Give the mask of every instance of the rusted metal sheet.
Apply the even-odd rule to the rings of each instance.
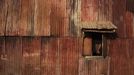
[[[34,32],[35,20],[34,21],[35,15],[34,17],[35,13],[35,4],[34,0],[30,1],[32,0],[21,0],[21,9],[20,20],[19,33],[21,35],[27,36],[28,35],[34,35]]]
[[[59,49],[58,45],[59,47],[58,40],[57,38],[42,38],[41,43],[41,50],[42,48],[41,53],[41,75],[60,75],[61,70],[60,69],[60,65],[62,64],[59,63],[60,59],[58,58],[60,58],[59,53]]]
[[[127,39],[118,39],[116,40],[112,40],[109,46],[109,54],[111,58],[111,61],[110,66],[111,64],[110,70],[110,74],[113,75],[132,75],[130,73],[134,72],[131,70],[130,71],[130,66],[131,66],[133,65],[129,63],[132,63],[130,58],[130,54],[131,52],[129,51],[134,49],[130,49],[129,46],[129,44],[132,48],[130,41]]]
[[[126,32],[126,26],[124,18],[126,9],[126,0],[121,0],[123,1],[117,0],[113,0],[113,13],[112,11],[113,15],[113,22],[117,27],[118,28],[117,33],[119,37],[124,38],[125,38],[127,33]]]
[[[133,47],[134,43],[134,39],[129,39],[128,42],[128,48],[127,48],[129,52],[129,69],[130,75],[133,75],[134,73],[134,53],[133,55],[134,51],[134,45]]]
[[[1,16],[0,20],[0,24],[1,28],[0,33],[2,37],[2,35],[11,36],[35,36],[33,35],[38,36],[49,36],[50,34],[50,8],[51,10],[50,6],[50,2],[46,0],[39,0],[41,1],[35,0],[8,0],[4,1],[6,0],[1,0],[0,3],[0,18]],[[44,4],[45,3],[47,4]]]
[[[69,34],[69,29],[68,31],[69,27],[69,19],[67,5],[67,1],[69,0],[51,0],[51,6],[50,19],[51,33],[52,36],[68,36]]]
[[[4,59],[5,63],[4,62],[5,66],[4,64],[4,70],[5,74],[3,75],[21,75],[22,73],[22,68],[21,70],[22,64],[22,46],[21,42],[22,42],[20,37],[6,37],[5,40],[5,55],[4,53],[5,57]]]
[[[112,0],[81,0],[81,19],[82,23],[84,21],[90,22],[95,21],[111,21],[112,17]]]
[[[4,36],[5,31],[6,21],[7,9],[7,5],[5,0],[0,0],[0,36]]]
[[[109,71],[110,69],[109,70],[110,66],[109,68],[110,64],[110,58],[102,59],[95,59],[89,60],[84,58],[80,58],[79,61],[79,75],[109,75]]]
[[[74,23],[76,27],[77,31],[77,35],[80,36],[81,34],[80,35],[81,28],[80,30],[81,24],[81,23],[85,22],[90,23],[95,22],[99,22],[106,21],[104,22],[108,21],[112,22],[112,11],[113,7],[112,6],[112,0],[77,0],[75,3],[77,4],[75,12],[73,15],[74,19]]]
[[[70,38],[61,38],[59,39],[59,43],[60,57],[60,62],[61,66],[60,75],[78,75],[78,61],[80,53],[79,52],[79,43],[78,38],[72,38],[68,37]]]
[[[23,75],[40,75],[41,71],[41,67],[40,69],[41,65],[40,58],[41,45],[41,41],[40,37],[23,37],[22,40],[23,40],[22,43],[22,47],[23,53],[22,51],[23,57],[22,61],[23,59],[23,66],[21,70],[22,70]]]
[[[44,36],[44,35],[49,36],[50,34],[50,20],[51,6],[51,0],[35,0],[35,20],[34,18],[35,24],[34,29],[35,35]]]
[[[96,19],[97,15],[97,1],[95,0],[81,0],[81,20],[84,21],[94,21]]]
[[[5,31],[5,35],[18,35],[19,28],[18,30],[19,26],[19,22],[21,10],[21,0],[14,0],[10,1],[12,0],[7,0],[5,4],[7,4],[7,12],[5,12],[6,14],[5,18],[6,17],[5,21],[6,19],[5,29],[4,27]]]
[[[19,29],[20,33],[19,34],[23,36],[23,35],[26,36],[35,36],[33,35],[38,36],[49,36],[50,34],[50,23],[49,19],[50,20],[49,16],[51,15],[49,15],[50,9],[50,5],[49,1],[45,0],[38,0],[40,1],[36,0],[31,0],[33,1],[29,0],[21,0],[21,11],[20,18],[21,16],[20,23],[20,27],[19,25],[20,31]],[[48,3],[46,4],[41,4],[43,3]]]
[[[132,12],[128,11],[126,11],[125,18],[126,30],[126,37],[130,38],[134,36],[134,14]]]
[[[131,11],[129,12],[134,12],[134,3],[133,5],[134,1],[134,0],[126,0],[126,4],[127,10]]]
[[[87,22],[80,24],[82,25],[81,28],[86,29],[104,29],[108,30],[113,29],[114,30],[118,28],[111,22],[106,21],[108,22],[106,22],[104,21],[102,22]]]
[[[0,37],[0,75],[5,75],[5,68],[4,67],[6,59],[5,56],[6,58],[5,53],[5,37]]]

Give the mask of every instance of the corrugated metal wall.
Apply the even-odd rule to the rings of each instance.
[[[114,40],[111,40],[110,43],[109,47],[110,51],[109,54],[111,58],[111,62],[110,65],[111,63],[110,74],[113,75],[134,75],[134,59],[133,55],[134,51],[133,46],[134,40],[133,36],[134,30],[134,10],[133,12],[134,4],[133,6],[134,0],[121,0],[123,1],[117,0],[113,0],[113,23],[118,27],[117,34],[118,38]]]
[[[81,0],[81,12],[80,16],[82,22],[105,21],[110,21],[118,27],[117,31],[117,35],[116,39],[109,40],[109,47],[108,56],[110,57],[102,60],[92,60],[94,61],[86,60],[82,59],[82,38],[77,36],[77,25],[73,22],[72,17],[76,10],[75,9],[78,0],[0,0],[0,57],[0,75],[99,75],[103,74],[110,75],[134,75],[134,46],[133,48],[134,41],[133,36],[134,38],[134,9],[133,0]]]
[[[79,44],[80,46],[79,38],[68,37],[66,38],[60,38],[36,37],[1,37],[0,44],[0,52],[1,56],[0,63],[0,75],[78,75],[78,66],[79,61],[78,60],[80,55]]]

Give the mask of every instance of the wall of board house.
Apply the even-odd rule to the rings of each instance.
[[[74,9],[77,4],[77,0],[0,0],[0,38],[0,75],[99,75],[105,73],[111,75],[134,75],[134,46],[133,48],[134,41],[133,36],[134,38],[134,9],[133,0],[81,0],[81,21],[85,21],[89,22],[96,21],[111,21],[118,27],[117,31],[117,35],[116,39],[111,39],[109,42],[109,50],[108,55],[111,59],[101,60],[86,61],[82,59],[82,38],[77,37],[77,28],[72,21],[71,17],[75,10]],[[110,62],[110,66],[109,64],[108,60]]]

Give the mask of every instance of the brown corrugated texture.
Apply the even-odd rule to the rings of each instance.
[[[23,60],[22,74],[25,75],[40,75],[40,72],[41,68],[40,70],[41,63],[40,65],[41,61],[40,63],[40,57],[41,45],[41,41],[40,37],[30,37],[26,38],[28,37],[23,37],[22,40],[22,49],[23,53],[22,51],[23,57],[22,61]]]
[[[81,19],[82,23],[84,21],[92,22],[93,21],[111,21],[112,17],[112,0],[81,0]]]
[[[68,32],[69,24],[69,19],[67,11],[68,13],[67,5],[67,1],[69,0],[51,0],[51,6],[50,19],[51,33],[52,36],[65,36],[69,35],[68,33],[69,31]]]
[[[22,43],[20,42],[22,42],[20,37],[11,37],[13,38],[9,37],[6,37],[5,40],[5,52],[4,57],[5,55],[4,59],[5,58],[4,68],[4,72],[5,74],[3,75],[21,75],[22,69],[21,68],[23,64],[22,63]]]
[[[60,67],[59,64],[60,66],[59,61],[59,52],[58,45],[59,47],[58,40],[57,38],[42,38],[41,45],[42,43],[41,48],[41,75],[58,75],[58,74],[60,71]]]
[[[118,28],[117,34],[118,38],[116,39],[114,39],[110,41],[109,50],[109,54],[111,58],[110,67],[110,74],[113,75],[134,75],[134,58],[133,56],[134,50],[133,46],[134,42],[133,34],[134,28],[134,15],[133,17],[134,13],[133,10],[134,4],[133,6],[134,1],[132,0],[126,0],[122,1],[118,0],[114,0],[113,13],[113,21]]]
[[[111,48],[109,48],[110,50],[109,54],[111,58],[110,66],[111,64],[110,68],[111,66],[110,70],[110,74],[113,75],[133,75],[134,73],[134,68],[133,61],[134,63],[133,58],[134,60],[133,56],[133,52],[134,52],[133,46],[134,40],[132,39],[116,39],[118,40],[111,41],[111,43],[109,47]]]
[[[113,0],[113,22],[118,28],[117,33],[119,37],[124,38],[125,38],[127,33],[126,32],[126,26],[124,18],[126,9],[126,0],[121,0],[123,1],[117,0]]]
[[[5,37],[0,37],[0,75],[5,75],[5,67],[4,69],[5,65],[5,60],[6,62],[5,57],[6,57],[5,54]]]
[[[109,65],[110,59],[110,58],[103,59],[99,59],[95,60],[96,59],[90,60],[82,58],[80,58],[79,61],[79,75],[109,75],[109,67],[110,63]]]
[[[71,13],[73,13],[74,3],[76,1],[66,0],[30,0],[1,0],[0,3],[0,23],[1,28],[0,32],[0,36],[5,36],[3,35],[10,36],[51,36],[68,36],[72,34],[74,34],[75,31],[72,30],[75,28],[72,28],[73,24],[73,23],[71,20]]]
[[[1,28],[0,33],[1,36],[5,35],[8,36],[49,36],[50,34],[50,13],[49,15],[50,11],[50,6],[49,1],[43,0],[31,0],[33,1],[29,0],[1,0],[0,3],[0,15],[1,19],[0,20],[0,24]],[[44,4],[45,3],[47,4]]]
[[[60,47],[59,45],[60,55],[60,63],[61,67],[60,71],[60,75],[78,75],[78,67],[79,53],[79,41],[78,40],[80,39],[76,38],[61,38],[59,39],[59,43]]]
[[[1,41],[0,39],[0,74],[5,75],[47,75],[78,75],[78,63],[80,54],[79,47],[79,38],[70,37],[62,38],[58,38],[50,37],[52,38],[44,37],[0,37]]]
[[[82,57],[83,42],[81,37],[71,37],[76,35],[77,31],[77,27],[74,25],[73,18],[75,19],[73,15],[77,9],[77,0],[0,0],[0,37],[0,52],[0,75],[134,75],[134,54],[133,56],[134,50],[134,14],[133,7],[134,9],[133,1],[127,0],[82,0],[81,9],[81,14],[80,14],[82,22],[105,21],[110,21],[117,26],[117,37],[111,35],[116,39],[111,39],[108,43],[109,52],[107,57],[103,59],[99,59],[87,60]]]

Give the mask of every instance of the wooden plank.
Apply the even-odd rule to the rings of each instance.
[[[42,49],[41,52],[41,75],[60,75],[59,73],[60,71],[59,60],[58,45],[58,39],[56,38],[44,38],[43,36],[41,46]]]
[[[6,50],[5,54],[6,58],[5,57],[5,62],[4,69],[5,67],[4,71],[5,69],[5,74],[3,75],[22,75],[22,71],[21,73],[22,69],[22,42],[20,37],[6,37],[5,42],[5,52]]]
[[[79,43],[78,38],[60,38],[59,41],[60,56],[61,71],[60,75],[78,75],[78,63],[79,59],[78,61],[79,57],[79,49],[78,45]]]
[[[40,70],[41,72],[40,67],[40,62],[41,64],[40,60],[40,56],[41,46],[41,41],[40,37],[23,37],[22,39],[23,41],[22,42],[23,54],[22,52],[23,56],[23,68],[22,69],[23,75],[40,75]]]

